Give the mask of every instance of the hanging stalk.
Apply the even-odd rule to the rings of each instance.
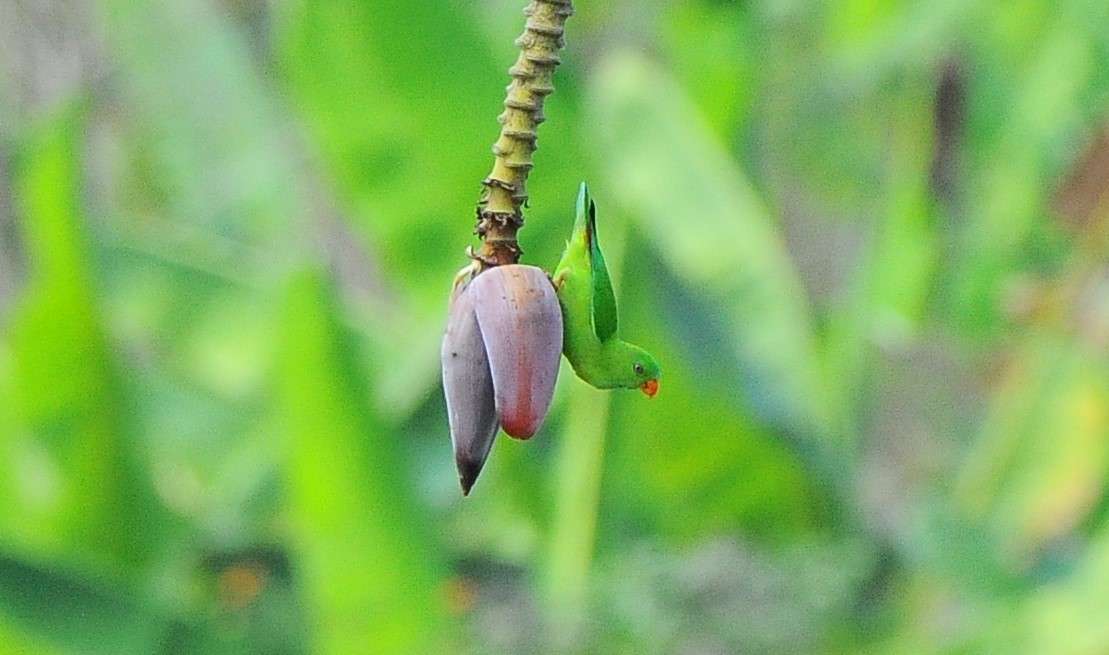
[[[543,107],[544,99],[554,91],[551,80],[555,68],[560,62],[558,52],[563,47],[564,22],[573,12],[572,0],[534,0],[523,10],[526,16],[525,31],[515,42],[521,51],[517,60],[509,70],[512,80],[508,87],[503,112],[498,118],[501,128],[500,136],[492,148],[495,159],[492,171],[483,181],[484,190],[476,208],[478,221],[474,232],[484,241],[481,248],[470,255],[480,268],[517,263],[521,253],[516,234],[524,222],[522,208],[527,201],[526,180],[533,165],[532,154],[536,150],[537,126],[544,121]]]

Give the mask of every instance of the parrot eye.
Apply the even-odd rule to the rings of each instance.
[[[640,363],[636,363],[633,365],[633,369],[636,375],[644,375],[644,366]]]

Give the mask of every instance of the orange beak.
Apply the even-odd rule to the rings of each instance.
[[[656,379],[650,379],[643,383],[640,388],[647,396],[653,398],[656,394],[660,385]]]

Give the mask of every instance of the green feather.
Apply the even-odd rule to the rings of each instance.
[[[610,277],[596,234],[596,209],[583,182],[578,196],[574,227],[562,258],[553,276],[563,314],[564,329],[563,350],[579,377],[597,388],[648,388],[648,381],[657,381],[660,366],[650,355],[637,346],[625,342],[617,336],[618,319],[617,304]]]
[[[583,223],[584,236],[589,246],[591,279],[593,292],[592,296],[593,326],[597,337],[602,341],[606,341],[618,331],[618,314],[616,300],[610,276],[599,243],[596,228],[596,205],[588,195],[584,182],[580,188],[575,225],[575,231],[579,230],[578,225]]]

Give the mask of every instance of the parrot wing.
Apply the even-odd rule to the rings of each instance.
[[[583,181],[579,194],[577,206],[577,223],[584,221],[585,238],[589,249],[590,274],[592,285],[592,314],[594,331],[601,342],[606,341],[615,335],[618,325],[618,316],[616,300],[610,276],[598,240],[596,230],[596,205],[589,196],[585,183]]]

